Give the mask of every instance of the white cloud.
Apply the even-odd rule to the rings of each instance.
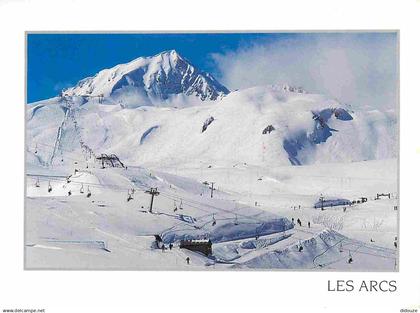
[[[298,35],[292,38],[275,40],[264,43],[251,43],[234,51],[211,55],[219,72],[219,80],[231,89],[240,89],[258,85],[285,83],[303,87],[310,92],[326,94],[341,101],[358,107],[382,109],[395,108],[397,103],[397,33],[329,33],[322,34],[308,33]]]

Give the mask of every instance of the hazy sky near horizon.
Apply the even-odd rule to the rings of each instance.
[[[387,33],[319,34],[309,33],[290,38],[282,38],[270,42],[256,43],[225,53],[216,53],[212,55],[219,73],[219,79],[230,88],[235,89],[247,88],[256,85],[286,83],[297,86],[301,86],[309,92],[326,94],[341,101],[359,107],[377,109],[383,109],[396,108],[398,92],[398,45],[396,33]]]
[[[323,93],[344,102],[357,106],[380,109],[395,108],[398,92],[398,65],[397,34],[389,32],[377,33],[290,33],[172,34],[29,34],[27,43],[28,67],[28,75],[27,94],[29,103],[55,96],[62,89],[76,84],[79,80],[92,75],[103,69],[127,62],[137,57],[153,55],[165,50],[175,49],[197,67],[210,73],[230,89],[240,89],[258,85],[285,83],[304,87],[308,92]]]

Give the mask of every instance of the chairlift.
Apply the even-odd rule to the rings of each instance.
[[[216,220],[214,216],[214,213],[213,215],[213,219],[212,226],[215,226],[216,224]]]
[[[83,182],[80,189],[80,193],[83,194],[84,192]]]
[[[50,193],[52,191],[52,187],[49,181],[48,184],[48,192]]]
[[[342,253],[343,252],[342,243],[340,243],[339,252]]]
[[[40,187],[39,178],[38,176],[35,184],[35,187]]]
[[[300,241],[299,240],[299,244],[298,251],[301,252],[303,251],[303,247]]]
[[[234,225],[238,225],[239,224],[238,221],[237,216],[235,213],[235,218]]]
[[[35,152],[33,153],[37,154],[38,153],[37,149],[37,145],[36,143]]]
[[[180,210],[183,210],[182,203],[182,199],[181,199],[179,207]]]
[[[89,188],[89,185],[87,188],[87,197],[88,199],[91,195],[91,192]]]
[[[176,203],[176,201],[174,201],[174,207],[173,211],[176,212],[178,209]]]

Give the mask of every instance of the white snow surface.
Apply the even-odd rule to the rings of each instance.
[[[397,117],[394,111],[381,111],[355,112],[338,102],[316,94],[293,93],[284,90],[278,85],[252,88],[231,93],[220,101],[185,108],[142,106],[135,108],[124,108],[118,105],[99,104],[94,98],[85,103],[80,97],[56,98],[31,104],[27,111],[28,120],[27,124],[29,143],[35,148],[35,144],[58,145],[55,154],[61,153],[62,148],[78,154],[81,140],[97,154],[104,153],[114,153],[128,164],[140,164],[148,166],[163,165],[175,166],[194,163],[198,166],[207,166],[213,164],[233,164],[241,163],[270,166],[315,164],[341,162],[345,163],[366,160],[395,158],[397,153],[396,132]],[[48,163],[55,158],[50,149],[46,149],[36,156],[40,163]],[[270,124],[275,128],[269,135],[261,132]],[[203,126],[210,117],[215,118],[203,132]],[[350,120],[341,119],[340,116],[350,117]]]
[[[356,270],[391,271],[397,268],[395,242],[398,235],[397,115],[395,111],[354,111],[351,107],[336,100],[288,86],[269,85],[230,92],[207,74],[200,71],[173,50],[155,56],[143,58],[105,70],[67,90],[60,96],[28,105],[26,115],[26,197],[25,267],[34,269],[253,269]],[[210,256],[178,248],[182,239],[211,239],[214,253]],[[349,206],[338,206],[320,210],[313,207],[320,197],[358,200],[365,196],[369,201]],[[126,168],[103,168],[96,158],[104,154],[118,156]],[[166,247],[172,242],[174,249],[156,249],[154,234],[161,236]],[[151,187],[159,190],[154,199],[153,210],[149,213]],[[374,200],[378,193],[390,193],[390,197]],[[211,181],[215,188],[211,197]]]

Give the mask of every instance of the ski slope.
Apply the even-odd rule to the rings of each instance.
[[[361,111],[335,100],[294,87],[281,85],[259,86],[230,92],[209,74],[202,72],[173,50],[150,57],[144,57],[99,72],[96,76],[85,79],[56,97],[27,105],[26,115],[26,158],[25,267],[32,269],[248,269],[379,271],[397,270],[398,212],[397,114],[393,111]],[[211,239],[214,252],[209,256],[178,248],[180,241],[188,239]],[[323,210],[313,207],[321,198],[354,200],[354,205],[329,206]],[[115,154],[125,167],[103,166],[96,157]],[[155,235],[160,235],[166,247],[173,243],[174,249],[156,249]],[[152,210],[150,188],[157,188]],[[390,195],[375,200],[382,192]]]
[[[46,169],[40,180],[40,187],[35,186],[35,177],[27,176],[26,247],[26,268],[120,269],[259,269],[354,270],[395,270],[396,252],[392,245],[396,232],[397,211],[393,210],[396,199],[369,200],[368,202],[350,207],[343,213],[341,208],[328,208],[323,211],[302,204],[300,210],[281,203],[285,200],[316,198],[318,189],[313,189],[313,196],[294,194],[287,195],[274,193],[270,196],[271,202],[264,202],[266,195],[256,192],[246,193],[247,188],[243,185],[244,194],[237,192],[241,184],[237,183],[234,190],[229,190],[227,185],[214,191],[214,198],[210,198],[210,191],[198,180],[184,176],[151,171],[139,166],[126,169],[106,168],[94,168],[71,175],[69,184],[64,177],[49,176]],[[176,247],[180,239],[196,239],[212,238],[214,255],[210,258]],[[175,243],[174,249],[163,251],[153,248],[155,234],[160,234],[166,244]],[[150,195],[144,192],[150,186],[157,187],[161,193],[155,198],[153,212],[149,214]],[[292,218],[302,220],[303,226],[292,225]],[[135,189],[132,200],[126,201],[130,188]],[[347,263],[349,250],[354,260],[353,266]],[[361,162],[360,168],[369,168],[371,162]],[[296,250],[300,243],[305,248],[301,253]],[[322,169],[312,164],[312,173]],[[338,252],[338,242],[343,243],[342,252]],[[93,193],[88,199],[86,193],[87,187]],[[188,255],[191,259],[191,264],[187,265],[185,260]],[[307,228],[306,221],[311,221],[311,228]],[[48,181],[53,189],[48,193]],[[72,196],[67,195],[68,190],[72,190]],[[83,183],[84,193],[79,192]],[[192,219],[180,218],[186,215]],[[336,223],[344,216],[342,223]],[[382,221],[377,226],[374,221]],[[259,205],[253,206],[256,199]],[[259,183],[257,175],[254,180]],[[323,233],[327,238],[321,239]]]

